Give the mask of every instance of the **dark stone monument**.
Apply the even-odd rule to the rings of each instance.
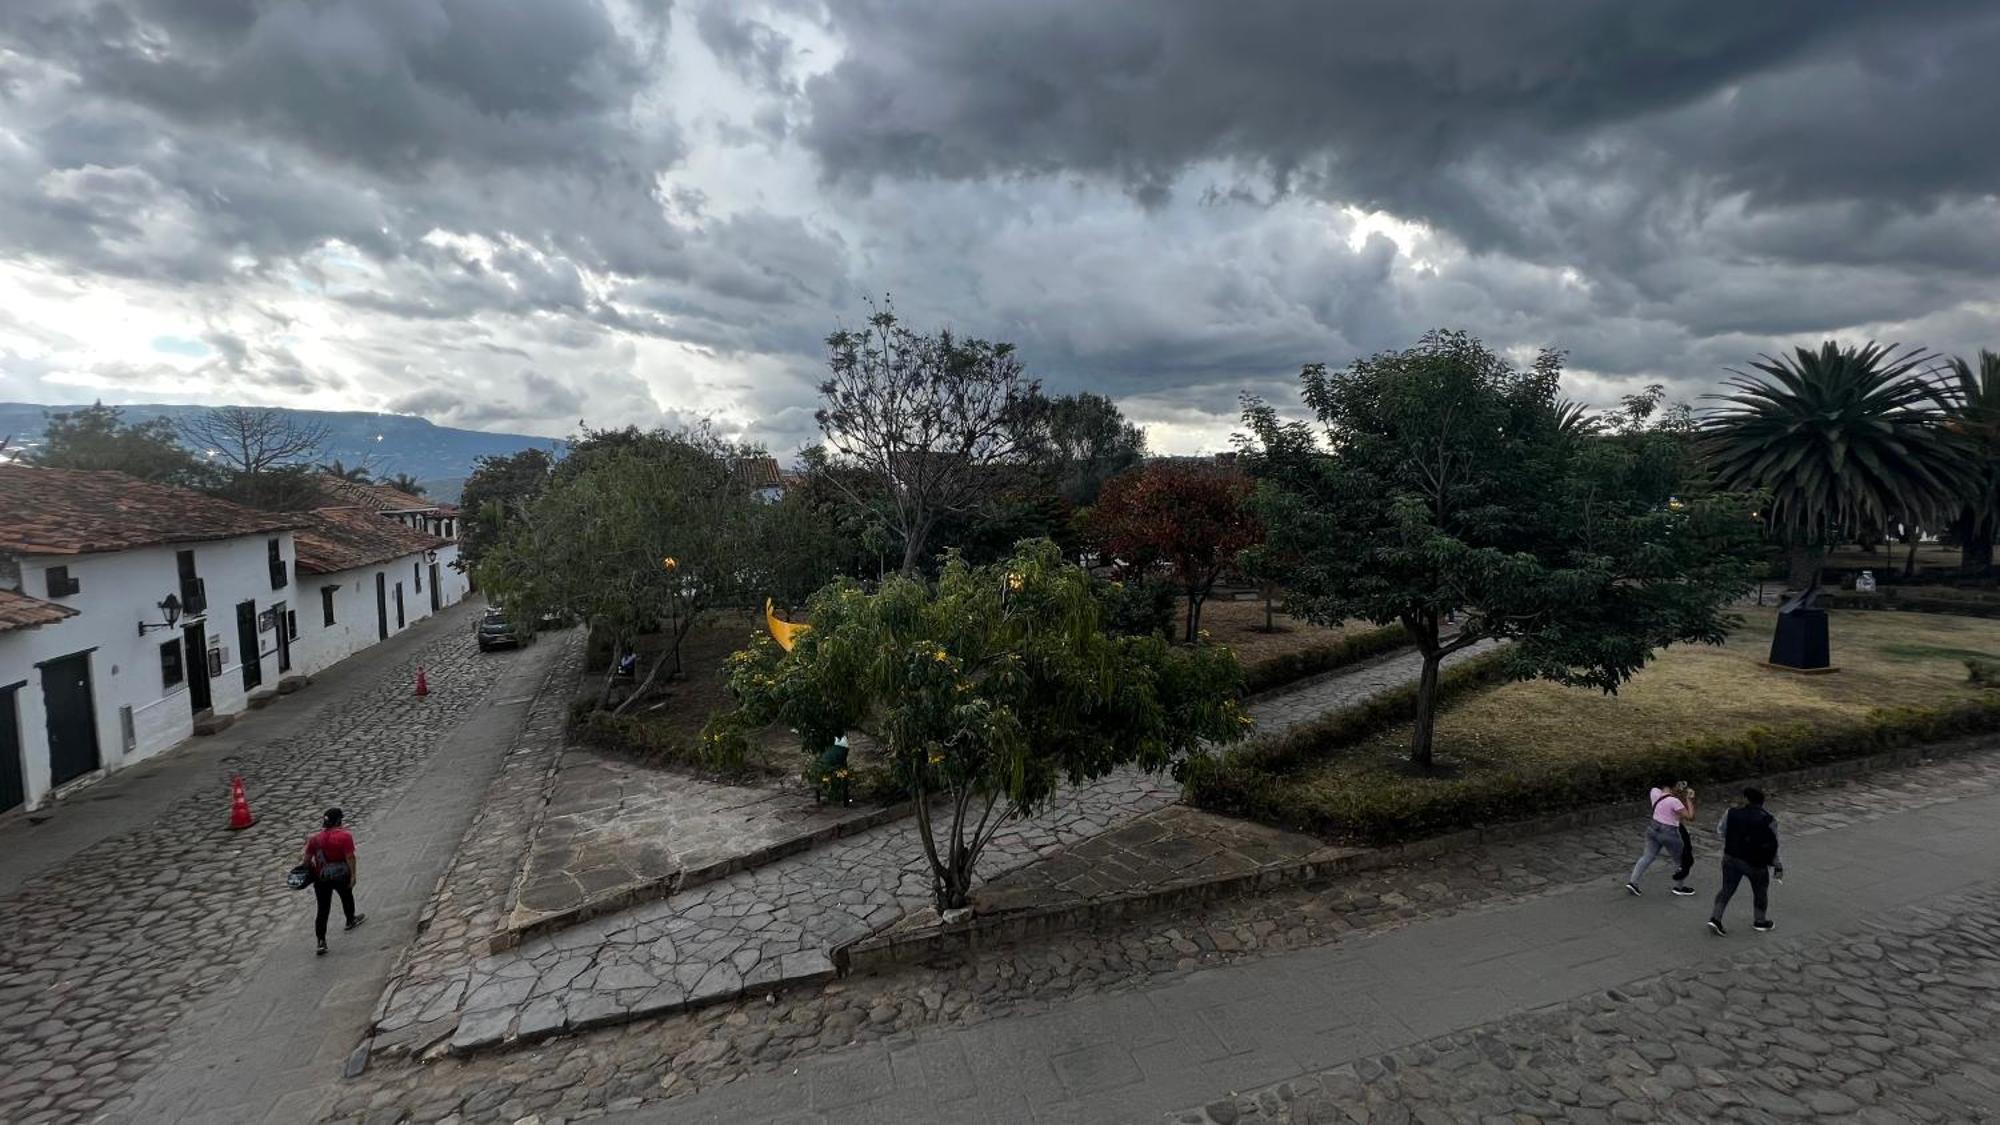
[[[1826,611],[1815,604],[1821,587],[1816,583],[1784,602],[1778,610],[1776,627],[1768,661],[1773,666],[1809,671],[1830,670],[1829,624]]]

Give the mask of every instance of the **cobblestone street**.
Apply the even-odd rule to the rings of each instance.
[[[1560,1119],[1574,1122],[1831,1120],[1872,1123],[2000,1121],[2000,895],[1988,891],[1921,908],[1905,923],[1871,926],[1860,936],[1806,943],[1795,956],[1777,958],[1746,952],[1704,971],[1655,977],[1281,1083],[1168,1116],[1175,1125],[1312,1125]]]
[[[267,947],[279,923],[301,926],[305,900],[287,889],[283,879],[322,808],[343,805],[367,859],[373,814],[423,765],[439,738],[478,706],[508,661],[479,657],[464,626],[469,616],[446,614],[387,657],[377,653],[358,686],[330,695],[317,686],[242,724],[251,734],[285,708],[307,708],[311,715],[282,740],[253,744],[151,821],[99,840],[0,900],[0,1106],[9,1122],[89,1121],[167,1057],[177,1021],[193,1004],[228,994]],[[224,830],[228,772],[243,775],[259,823],[240,834]],[[414,668],[423,663],[434,689],[427,699],[412,696]],[[172,760],[147,775],[148,784],[174,780]],[[364,910],[372,888],[365,865],[359,888]],[[308,950],[309,928],[295,943],[299,952]],[[34,826],[16,823],[8,832],[34,832]],[[122,778],[102,783],[114,797]]]
[[[637,1113],[633,1120],[793,1120],[780,1111],[813,1109],[816,1089],[851,1071],[858,1108],[881,1109],[865,1097],[899,1090],[889,1059],[941,1051],[959,1068],[997,1065],[969,1057],[974,1047],[937,1047],[939,1033],[1004,1037],[1087,1003],[1113,1007],[1186,989],[1207,1003],[1246,992],[1245,966],[1287,964],[1285,954],[1334,949],[1428,923],[1478,919],[1531,904],[1605,903],[1613,908],[1670,909],[1686,902],[1655,895],[1631,905],[1613,891],[1636,846],[1629,824],[1578,829],[1458,851],[1433,861],[1208,906],[1203,909],[982,951],[975,961],[951,959],[867,973],[819,986],[555,1039],[510,1054],[375,1068],[344,1089],[333,1116],[344,1122],[440,1121],[509,1122],[537,1113],[545,1124],[613,1109]],[[1992,800],[2000,791],[2000,749],[1988,748],[1965,756],[1871,775],[1849,783],[1781,796],[1775,806],[1791,842],[1867,830],[1881,821]],[[1212,1100],[1298,1074],[1307,1068],[1289,1058],[1274,1067],[1228,1071],[1228,1084],[1206,1092]],[[1114,1039],[1176,1026],[1196,1015],[1140,1004],[1142,1014],[1104,1034]],[[1560,939],[1600,944],[1613,967],[1633,935],[1604,932],[1596,921]],[[1708,953],[1693,912],[1673,947]],[[1493,957],[1536,948],[1496,932]],[[1704,845],[1697,882],[1712,881],[1713,849]],[[1946,875],[1960,879],[1990,878],[1990,869],[1956,867]],[[1018,1116],[991,1113],[996,1121],[1043,1120],[1022,1104]],[[1020,1073],[1043,1074],[1060,1090],[1044,1059]],[[1638,963],[1615,983],[1654,975]],[[1048,1120],[1111,1121],[1129,1118],[1110,1114]],[[1797,876],[1781,896],[1807,893]],[[1408,1034],[1373,1045],[1385,1049],[1408,1042]],[[916,1079],[919,1092],[945,1077]],[[1323,1025],[1300,1041],[1322,1042]],[[1231,1057],[1219,1045],[1213,1066]]]

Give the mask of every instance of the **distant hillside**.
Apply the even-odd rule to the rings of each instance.
[[[493,433],[440,426],[414,416],[361,412],[338,412],[288,409],[283,412],[325,426],[330,433],[320,461],[337,459],[347,466],[364,465],[377,477],[405,472],[421,481],[436,481],[455,493],[471,470],[475,459],[484,455],[508,455],[528,447],[557,448],[563,444],[560,440],[521,434]],[[45,431],[45,415],[78,409],[79,405],[0,404],[0,437],[13,434],[16,449],[38,445]],[[209,408],[200,406],[161,404],[119,405],[127,421],[136,422],[162,416],[177,420]]]

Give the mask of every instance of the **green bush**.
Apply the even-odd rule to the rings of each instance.
[[[767,771],[750,760],[750,743],[746,737],[692,737],[640,716],[615,714],[608,710],[593,709],[573,718],[572,731],[581,742],[630,755],[646,763],[685,766],[725,775]]]
[[[1330,641],[1259,662],[1245,668],[1245,694],[1254,694],[1266,691],[1408,646],[1411,642],[1405,629],[1399,624],[1348,634]]]
[[[2000,730],[2000,698],[1931,709],[1902,708],[1875,712],[1863,722],[1833,729],[1802,724],[1748,729],[1736,735],[1663,744],[1559,769],[1509,771],[1454,780],[1385,773],[1328,793],[1240,759],[1218,761],[1190,777],[1189,800],[1201,807],[1331,838],[1373,844],[1391,844],[1502,821],[1522,820],[1630,797],[1666,777],[1701,782],[1724,781],[1800,769],[1954,737]]]
[[[1965,661],[1968,672],[1969,683],[1990,688],[2000,688],[2000,662],[1976,658],[1970,658]]]
[[[1178,615],[1179,589],[1164,578],[1148,575],[1124,583],[1106,582],[1097,588],[1104,591],[1105,628],[1111,633],[1121,635],[1159,635],[1171,640],[1177,639],[1175,625]]]

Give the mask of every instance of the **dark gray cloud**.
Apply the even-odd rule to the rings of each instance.
[[[1861,188],[1962,190],[1966,176],[2000,163],[1994,152],[1941,151],[1938,132],[1908,130],[1913,115],[1947,112],[1946,129],[1980,120],[1998,96],[1981,75],[2000,16],[1981,0],[1924,0],[1888,6],[1861,0],[1783,0],[1722,8],[1695,0],[1621,6],[1576,0],[1504,5],[1425,0],[1220,5],[1195,0],[916,5],[885,0],[833,0],[847,56],[807,85],[814,116],[805,137],[834,177],[927,176],[958,178],[1081,171],[1117,177],[1139,191],[1163,189],[1191,164],[1224,157],[1255,163],[1279,182],[1318,182],[1354,202],[1450,209],[1467,184],[1426,185],[1426,177],[1455,166],[1530,167],[1565,160],[1598,130],[1646,121],[1740,88],[1727,105],[1682,119],[1683,137],[1664,126],[1654,139],[1703,156],[1706,171],[1766,195],[1814,198]],[[1904,159],[1877,163],[1840,143],[1863,139]],[[1640,143],[1600,154],[1623,160]]]
[[[2000,148],[1983,141],[2000,109],[2000,6],[1968,0],[1777,0],[1756,4],[1366,0],[1218,6],[1205,0],[690,0],[14,0],[0,4],[0,397],[185,394],[405,410],[456,424],[559,433],[575,424],[717,419],[781,451],[807,438],[824,336],[886,291],[909,322],[1013,341],[1051,388],[1105,390],[1183,440],[1222,445],[1242,389],[1283,396],[1299,365],[1399,346],[1435,325],[1465,326],[1503,348],[1566,347],[1586,398],[1661,379],[1696,394],[1746,354],[1821,334],[1899,337],[1961,352],[2000,339]],[[152,339],[204,340],[212,355],[149,352]]]

